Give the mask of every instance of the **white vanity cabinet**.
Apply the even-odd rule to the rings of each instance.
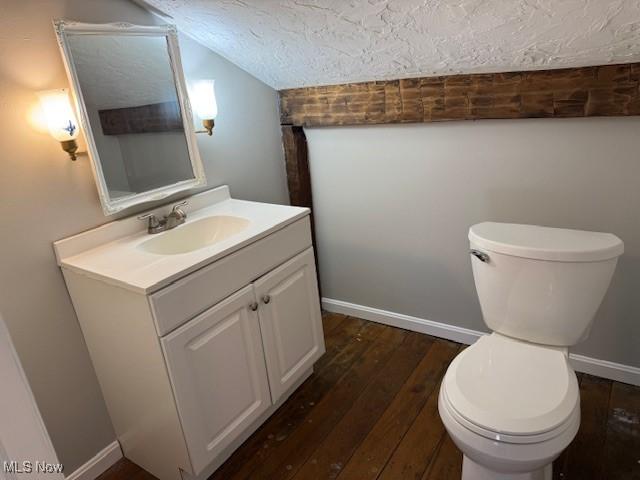
[[[248,231],[237,247],[212,247],[212,262],[200,261],[205,254],[197,251],[193,257],[200,263],[191,264],[188,257],[154,258],[133,249],[149,237],[141,232],[119,239],[121,229],[140,227],[128,219],[56,243],[56,251],[123,454],[161,480],[205,479],[228,458],[233,451],[266,420],[313,371],[313,364],[325,351],[308,209],[229,200],[227,190],[203,194],[224,198],[204,212],[210,215],[231,213],[248,218],[255,209],[262,216],[253,221],[258,233]],[[257,230],[266,213],[281,219],[267,230]],[[127,264],[112,261],[131,252],[129,261],[140,268],[126,271]],[[171,267],[172,276],[151,276],[150,271],[168,271]],[[98,239],[112,242],[86,250],[87,244],[98,244]]]
[[[312,248],[308,249],[268,274],[216,305],[161,339],[162,346],[191,460],[196,471],[204,469],[249,426],[257,419],[305,374],[324,351],[324,347]]]

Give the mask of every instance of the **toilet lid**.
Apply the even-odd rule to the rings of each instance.
[[[589,262],[605,260],[620,256],[624,250],[624,243],[613,234],[529,225],[489,222],[484,222],[472,226],[469,231],[468,239],[482,249],[508,255],[532,259],[555,261],[576,262]]]
[[[468,421],[487,430],[508,435],[533,435],[549,431],[559,426],[569,418],[579,400],[578,386],[575,374],[569,365],[564,352],[558,348],[541,346],[513,339],[495,333],[480,338],[476,343],[458,355],[451,364],[444,379],[447,396],[452,407]]]

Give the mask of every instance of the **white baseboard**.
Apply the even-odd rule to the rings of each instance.
[[[91,459],[83,465],[73,472],[64,476],[68,480],[94,480],[112,466],[123,457],[122,451],[118,442],[119,441],[114,441],[97,454]]]
[[[487,333],[398,313],[328,298],[322,298],[322,307],[329,312],[340,313],[396,327],[427,334],[465,344],[472,344],[482,335]],[[569,357],[571,363],[575,370],[581,372],[629,384],[640,386],[640,368],[593,358],[571,353]]]
[[[472,344],[484,333],[477,331],[402,314],[328,298],[322,298],[322,308],[330,312],[339,313],[356,317],[396,327],[414,331],[446,339],[465,344]]]
[[[640,368],[599,359],[594,358],[572,353],[570,353],[569,357],[573,367],[577,371],[633,385],[640,386]]]

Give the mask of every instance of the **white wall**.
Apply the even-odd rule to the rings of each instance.
[[[83,339],[60,270],[56,265],[52,245],[53,241],[111,220],[103,216],[87,157],[82,155],[72,163],[51,136],[30,124],[30,114],[37,101],[36,91],[68,86],[52,25],[52,18],[64,18],[97,23],[121,21],[143,24],[157,23],[158,19],[126,0],[2,0],[0,22],[0,142],[2,146],[0,182],[0,309],[7,323],[58,456],[69,473],[95,455],[115,438]],[[180,37],[183,60],[188,79],[215,78],[217,82],[220,110],[215,136],[200,135],[198,140],[210,187],[228,182],[234,195],[243,198],[286,203],[287,195],[275,91],[190,39]]]
[[[477,330],[485,330],[477,300],[469,261],[467,232],[470,225],[486,220],[525,223],[612,232],[624,240],[626,251],[622,257],[589,339],[572,350],[579,354],[640,367],[640,289],[640,117],[631,118],[545,119],[437,123],[416,125],[326,128],[305,130],[309,144],[313,194],[323,296]]]

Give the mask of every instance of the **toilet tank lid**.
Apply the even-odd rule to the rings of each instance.
[[[624,250],[624,244],[617,236],[607,233],[576,230],[530,225],[490,222],[483,222],[472,226],[469,230],[469,240],[482,249],[507,255],[540,260],[575,262],[590,262],[610,259],[621,255]]]

